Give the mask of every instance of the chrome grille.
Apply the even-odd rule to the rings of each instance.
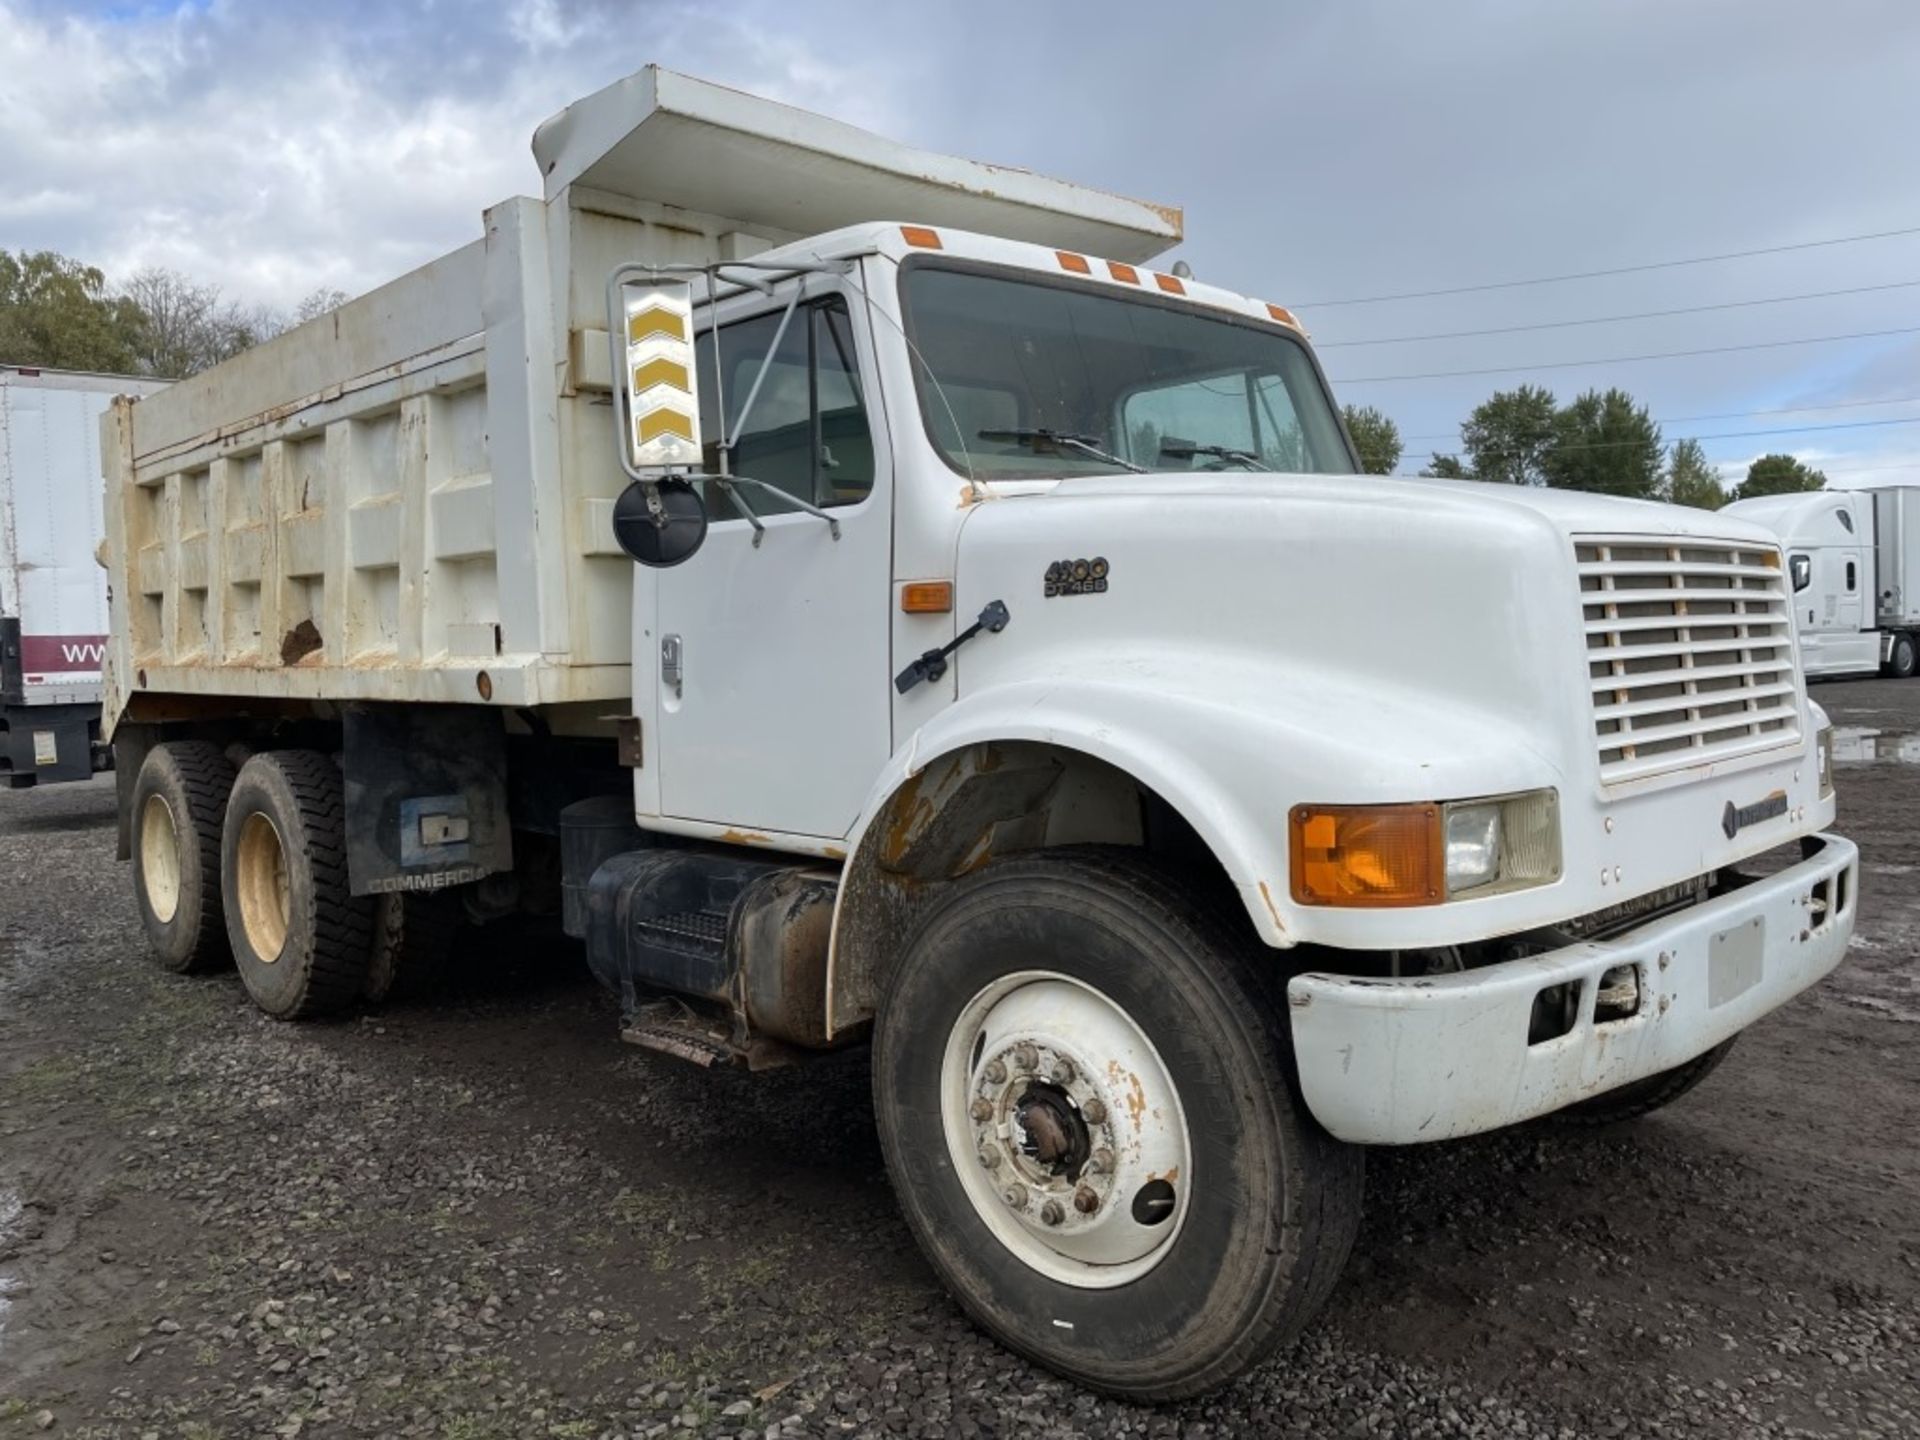
[[[1675,538],[1582,536],[1575,539],[1596,737],[1602,782],[1615,784],[1795,743],[1799,738],[1799,682],[1793,663],[1789,602],[1777,547]]]

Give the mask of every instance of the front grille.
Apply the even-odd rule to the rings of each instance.
[[[1795,743],[1800,739],[1798,680],[1793,666],[1790,603],[1776,547],[1687,539],[1586,536],[1575,539],[1600,774],[1604,783],[1617,784]]]

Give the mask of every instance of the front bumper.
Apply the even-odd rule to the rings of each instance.
[[[1845,953],[1857,913],[1858,850],[1851,841],[1823,833],[1799,864],[1610,940],[1576,944],[1532,957],[1445,976],[1380,980],[1312,973],[1296,976],[1288,985],[1289,1013],[1304,1098],[1319,1123],[1340,1140],[1370,1144],[1414,1144],[1486,1131],[1549,1113],[1627,1083],[1670,1070],[1721,1043],[1832,971]],[[1571,982],[1581,987],[1577,1018],[1568,1033],[1530,1045],[1530,1017],[1539,991]],[[1626,964],[1637,969],[1639,1007],[1626,1018],[1595,1021],[1595,1002],[1602,974]]]

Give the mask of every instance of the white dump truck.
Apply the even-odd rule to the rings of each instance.
[[[1722,512],[1765,525],[1778,536],[1785,547],[1794,614],[1805,673],[1814,678],[1880,674],[1907,679],[1920,670],[1920,487],[1893,486],[1852,491],[1826,489],[1741,500]]]
[[[103,538],[100,419],[116,394],[145,395],[161,388],[165,382],[0,364],[0,784],[13,788],[89,778],[111,760],[101,734],[101,675],[107,628],[106,584],[95,554]]]
[[[1210,1388],[1273,1352],[1328,1296],[1356,1233],[1365,1147],[1443,1140],[1563,1111],[1598,1120],[1650,1111],[1698,1082],[1742,1031],[1838,963],[1856,915],[1856,848],[1834,834],[1828,726],[1801,683],[1779,544],[1729,516],[1514,487],[1365,477],[1296,317],[1150,262],[1182,238],[1179,211],[903,146],[791,109],[651,68],[565,109],[533,137],[544,194],[493,206],[474,244],[106,421],[113,611],[110,706],[135,894],[155,956],[177,971],[233,961],[253,999],[277,1017],[325,1014],[422,972],[448,919],[555,913],[621,1003],[625,1039],[707,1064],[771,1065],[870,1041],[877,1122],[906,1221],[961,1304],[1003,1342],[1082,1382],[1146,1400]]]

